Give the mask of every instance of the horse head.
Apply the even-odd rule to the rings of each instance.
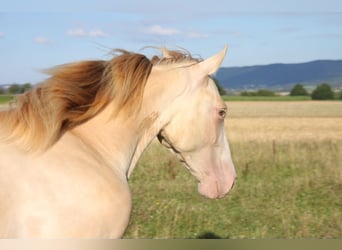
[[[159,132],[158,138],[161,143],[176,154],[190,172],[196,177],[199,182],[198,189],[199,193],[209,198],[221,198],[225,196],[233,186],[236,176],[236,174],[224,128],[224,123],[227,111],[227,106],[220,96],[214,81],[210,76],[216,72],[223,61],[227,48],[225,47],[221,52],[201,62],[195,63],[183,68],[181,75],[186,87],[182,93],[172,103],[169,108],[175,112],[170,112],[171,116],[168,122]]]

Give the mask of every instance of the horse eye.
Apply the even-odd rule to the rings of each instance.
[[[226,115],[226,109],[220,109],[218,112],[220,118],[224,119]]]

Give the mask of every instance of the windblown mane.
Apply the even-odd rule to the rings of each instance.
[[[142,99],[144,87],[150,73],[153,64],[143,55],[131,53],[126,51],[120,50],[121,55],[115,56],[111,61],[84,61],[63,65],[52,69],[47,72],[52,76],[32,90],[22,95],[18,96],[12,104],[10,109],[5,111],[0,112],[1,128],[1,139],[6,140],[19,140],[26,150],[32,151],[39,150],[44,150],[48,148],[56,142],[64,132],[90,119],[100,112],[109,102],[114,101],[117,113],[124,109],[127,114],[131,114],[138,109]]]
[[[167,51],[168,56],[160,58],[155,56],[151,61],[143,55],[132,53],[122,50],[116,50],[121,53],[108,61],[84,61],[58,66],[46,72],[52,76],[32,90],[16,97],[10,108],[0,113],[0,140],[18,142],[26,151],[44,151],[50,147],[67,131],[81,124],[94,117],[110,103],[114,101],[115,113],[122,112],[129,116],[138,111],[141,104],[145,85],[153,66],[157,64],[170,64],[186,62],[199,62],[189,55],[176,51]]]

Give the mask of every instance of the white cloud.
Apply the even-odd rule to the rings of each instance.
[[[42,36],[37,36],[36,38],[35,36],[34,42],[40,44],[51,44],[52,42],[49,38]]]
[[[5,34],[1,32],[0,33],[0,39],[5,37]]]
[[[106,37],[109,35],[103,31],[99,29],[94,29],[96,30],[91,30],[88,32],[88,36],[93,37]]]
[[[68,28],[67,33],[69,36],[78,37],[90,37],[94,38],[103,37],[108,37],[109,35],[100,29],[93,29],[88,31],[83,29],[84,28],[77,28],[73,29],[69,29]]]
[[[165,36],[169,36],[176,35],[182,33],[180,30],[173,28],[165,28],[159,25],[154,25],[147,28],[143,29],[143,33],[153,35]]]
[[[86,32],[82,29],[80,28],[76,28],[78,29],[68,29],[67,34],[71,36],[82,37],[86,36]]]

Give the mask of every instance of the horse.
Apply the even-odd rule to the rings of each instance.
[[[0,112],[0,238],[121,238],[129,222],[132,207],[131,194],[128,181],[138,160],[147,146],[156,138],[179,158],[184,165],[197,180],[199,193],[208,198],[213,199],[223,198],[232,188],[236,175],[224,129],[227,106],[220,96],[211,76],[218,70],[225,56],[227,49],[226,45],[223,50],[205,60],[195,58],[187,52],[162,48],[160,54],[149,59],[146,55],[117,49],[110,60],[79,61],[58,66],[46,71],[49,75],[47,79],[25,93],[17,96],[7,109]]]

